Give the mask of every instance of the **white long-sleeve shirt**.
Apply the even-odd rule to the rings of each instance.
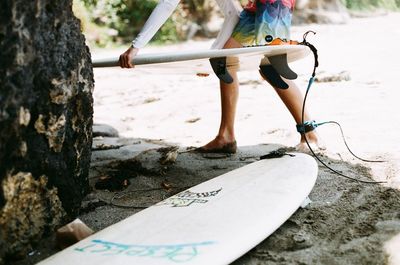
[[[151,14],[140,32],[137,36],[132,42],[132,46],[136,48],[142,48],[147,44],[160,28],[172,14],[176,8],[180,1],[181,0],[160,0],[158,4]],[[223,13],[225,18],[222,28],[217,37],[211,48],[216,49],[221,49],[230,37],[234,28],[239,20],[239,15],[242,9],[239,3],[235,0],[215,0]]]

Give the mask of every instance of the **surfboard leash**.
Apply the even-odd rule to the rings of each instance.
[[[302,106],[301,121],[301,127],[305,132],[305,123],[304,119],[305,109],[307,97],[311,87],[315,80],[316,70],[319,65],[318,56],[318,52],[315,46],[308,42],[306,39],[309,33],[317,34],[313,31],[307,31],[303,36],[303,41],[298,44],[304,45],[310,48],[313,53],[314,57],[314,64],[313,71],[308,83]],[[385,181],[367,181],[358,179],[348,176],[326,164],[316,153],[312,148],[307,138],[306,133],[304,133],[304,138],[307,145],[309,149],[313,155],[322,165],[336,174],[350,180],[368,184],[373,184],[388,183]],[[343,140],[347,149],[350,153],[352,155],[356,158],[362,161],[367,162],[372,162],[376,163],[387,162],[382,160],[372,160],[364,159],[358,156],[351,150],[346,141],[342,127],[338,122],[334,121],[329,121],[317,123],[314,120],[312,126],[315,128],[322,125],[327,124],[333,124],[337,125],[340,129]]]
[[[314,65],[312,74],[312,78],[314,79],[316,74],[316,69],[318,68],[319,64],[318,55],[318,51],[315,46],[310,43],[307,41],[307,37],[309,33],[313,33],[315,36],[316,32],[309,30],[303,34],[303,41],[298,43],[300,44],[298,45],[303,45],[308,47],[312,52],[314,57]]]

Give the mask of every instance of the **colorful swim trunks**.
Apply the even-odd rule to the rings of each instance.
[[[290,31],[292,15],[295,3],[295,0],[250,0],[248,4],[244,8],[240,15],[240,19],[233,32],[232,37],[244,46],[259,45],[263,45],[271,41],[276,38],[290,40]]]

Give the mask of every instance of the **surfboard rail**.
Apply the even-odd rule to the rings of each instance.
[[[195,265],[212,264],[217,265],[230,263],[247,252],[275,231],[297,210],[313,188],[317,177],[318,165],[312,157],[305,154],[296,153],[291,156],[258,161],[234,170],[200,184],[166,199],[91,236],[39,263],[41,265],[54,265],[58,264],[75,265],[84,260],[87,265],[113,264],[118,265],[134,264],[151,265],[168,265],[177,263]]]
[[[226,49],[210,49],[198,50],[178,51],[172,52],[150,53],[136,55],[133,61],[135,65],[139,65],[158,64],[206,59],[234,56],[264,55],[266,57],[283,54],[288,54],[288,62],[296,61],[307,56],[310,52],[307,46],[299,45],[277,45],[275,46],[262,46],[238,48]],[[114,67],[119,66],[119,58],[115,57],[99,58],[94,57],[92,60],[93,67]]]

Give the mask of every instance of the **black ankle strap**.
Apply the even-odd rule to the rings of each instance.
[[[307,133],[314,130],[319,124],[316,123],[315,120],[311,120],[313,121],[305,121],[304,124],[297,124],[296,127],[297,131],[301,134]]]

